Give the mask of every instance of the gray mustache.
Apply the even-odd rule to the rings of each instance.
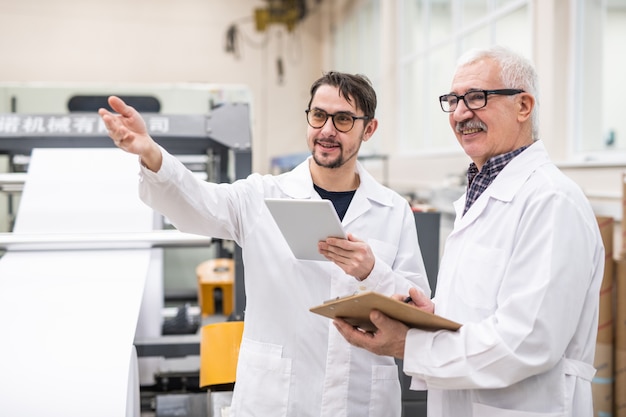
[[[458,133],[462,133],[462,130],[469,129],[473,129],[478,128],[486,131],[487,129],[486,125],[482,122],[478,121],[470,121],[466,122],[457,123],[454,130]]]

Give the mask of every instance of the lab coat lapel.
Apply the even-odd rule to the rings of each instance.
[[[342,222],[345,227],[368,211],[371,207],[371,203],[368,199],[366,193],[359,187],[356,192],[350,204]]]
[[[356,219],[360,217],[370,210],[373,203],[390,206],[394,203],[389,190],[376,181],[363,167],[359,162],[357,162],[356,169],[360,179],[360,184],[350,204],[342,223],[346,226]]]
[[[347,212],[342,222],[344,227],[370,210],[373,202],[383,205],[392,205],[393,201],[391,191],[380,184],[357,162],[356,169],[360,179],[360,184],[351,202]],[[290,175],[278,175],[277,182],[283,193],[290,198],[301,199],[321,199],[314,190],[313,183],[309,167],[311,156],[307,160],[298,165],[292,170]]]
[[[313,183],[309,167],[309,164],[311,157],[308,157],[307,159],[298,165],[289,173],[280,175],[277,178],[277,183],[283,193],[290,198],[299,199],[320,199],[318,195],[314,192]]]
[[[466,198],[466,193],[454,203],[456,215],[453,233],[459,232],[469,226],[480,217],[487,207],[491,199],[498,200],[504,203],[510,202],[531,174],[541,165],[549,162],[548,156],[542,141],[537,141],[507,164],[507,165],[474,203],[464,216],[462,215]]]

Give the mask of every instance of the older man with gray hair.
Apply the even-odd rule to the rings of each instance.
[[[378,354],[404,359],[404,372],[412,377],[412,389],[428,389],[428,417],[588,417],[593,415],[591,380],[595,373],[593,366],[598,323],[599,291],[603,274],[605,254],[597,222],[588,201],[578,186],[556,168],[537,134],[537,77],[531,63],[501,46],[482,50],[474,50],[461,57],[449,92],[438,98],[461,147],[472,161],[468,170],[468,190],[455,204],[456,218],[453,230],[447,239],[441,263],[436,294],[432,300],[416,291],[408,291],[416,307],[462,323],[462,327],[456,332],[444,330],[433,332],[409,328],[375,310],[370,315],[378,331],[366,334],[341,320],[335,320],[336,326],[350,343]]]

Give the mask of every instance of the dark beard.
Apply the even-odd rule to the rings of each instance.
[[[343,156],[341,156],[333,162],[324,164],[317,158],[314,151],[313,150],[312,155],[314,161],[318,166],[333,169],[341,167],[344,163]]]
[[[316,157],[315,150],[311,150],[313,160],[318,166],[331,169],[336,169],[341,167],[350,160],[357,157],[359,149],[360,149],[360,145],[363,141],[363,133],[361,133],[359,140],[359,145],[354,153],[345,158],[343,152],[343,146],[340,145],[341,149],[340,156],[334,161],[330,163],[323,163]]]

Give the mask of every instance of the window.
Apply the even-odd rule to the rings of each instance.
[[[624,96],[626,98],[626,85],[623,81],[623,75],[626,70],[626,57],[621,53],[626,35],[626,0],[607,0],[599,2],[592,0],[577,0],[574,20],[576,29],[573,34],[575,47],[575,104],[571,118],[574,153],[587,159],[599,159],[608,160],[623,156],[623,152],[615,152],[626,150],[626,128],[623,121]]]
[[[400,131],[399,151],[406,153],[461,152],[447,122],[447,117],[441,110],[437,99],[439,95],[448,92],[458,56],[472,47],[483,47],[495,43],[507,46],[530,58],[532,34],[529,0],[401,0],[399,10],[400,51],[399,64],[399,119]]]
[[[334,57],[333,61],[337,70],[354,73],[360,73],[366,75],[372,80],[378,76],[379,69],[378,60],[380,47],[379,42],[379,25],[380,17],[378,0],[368,0],[360,2],[360,7],[354,7],[350,9],[341,24],[336,27],[333,36],[333,51]]]
[[[361,0],[348,10],[346,14],[334,31],[332,43],[334,70],[362,74],[368,77],[376,90],[379,102],[383,93],[380,84],[380,22],[381,17],[380,8],[380,0]],[[384,148],[382,140],[366,141],[362,146],[363,152],[374,154],[381,153],[380,149]],[[382,108],[379,104],[376,115],[380,120],[382,112]]]

